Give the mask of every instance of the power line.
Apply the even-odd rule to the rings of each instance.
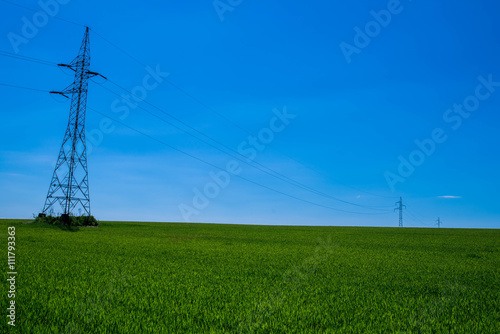
[[[93,108],[87,106],[88,109],[93,111],[121,125],[154,141],[172,149],[178,152],[190,157],[211,167],[224,171],[225,169],[203,159],[196,156],[185,151],[175,147],[165,142],[132,127]],[[233,175],[236,177],[253,184],[266,189],[290,198],[306,203],[316,206],[336,211],[354,214],[369,215],[374,215],[387,214],[385,213],[367,213],[350,211],[336,208],[311,201],[289,194],[284,192],[249,179],[240,175]]]
[[[423,220],[428,220],[424,218],[414,210],[413,209],[411,206],[407,206],[407,213],[409,213],[413,214],[413,215],[417,221],[418,221],[422,224],[427,226],[431,226],[433,225],[424,222]]]
[[[420,225],[428,227],[433,227],[433,225],[425,222],[422,220],[427,220],[420,215],[414,210],[413,210],[411,206],[407,205],[406,209],[407,209],[406,213],[408,217],[409,217],[419,224]]]
[[[52,62],[47,61],[31,57],[25,56],[20,55],[12,53],[5,51],[0,50],[0,54],[1,56],[10,57],[16,59],[28,61],[45,65],[53,66],[57,66],[57,64]]]
[[[412,212],[407,211],[405,216],[412,220],[419,226],[425,226],[429,227],[430,225],[423,222],[411,213]]]
[[[243,132],[249,135],[255,135],[243,127],[217,111],[205,103],[166,78],[165,81],[173,87],[191,99],[211,112],[216,115],[228,122]],[[142,66],[147,68],[147,65],[126,51],[110,41],[95,31],[96,30],[91,29],[94,33],[105,41],[112,46]],[[308,166],[278,149],[272,145],[267,145],[272,149],[281,154],[289,159],[318,174],[332,178],[330,176],[318,171],[315,169]],[[395,198],[391,196],[385,196],[376,194],[360,189],[356,187],[345,184],[335,179],[334,180],[338,183],[363,193],[373,196],[384,198]]]
[[[247,161],[245,156],[217,140],[191,126],[160,108],[145,100],[141,100],[145,103],[158,110],[162,113],[196,133],[219,145],[231,153],[229,153],[186,130],[164,119],[144,108],[140,106],[136,106],[164,122],[191,136],[215,149],[236,159],[241,162],[269,175],[277,178],[289,184],[323,197],[329,198],[343,203],[371,210],[382,211],[389,211],[354,203],[340,199],[305,185],[255,161],[251,164]],[[108,79],[108,81],[129,94],[140,98],[140,97],[124,88],[124,87]],[[99,85],[113,94],[120,97],[129,102],[133,103],[133,102],[106,87],[101,84]]]
[[[32,88],[21,86],[0,83],[0,86],[10,87],[15,88],[29,90],[33,91],[37,91],[46,93],[50,93],[49,92],[48,90],[44,90],[33,88]]]
[[[91,29],[94,34],[95,34],[109,44],[114,47],[121,52],[136,62],[144,67],[145,67],[149,66],[147,65],[143,62],[133,56],[104,37],[98,33],[93,29]],[[168,81],[167,79],[166,81]]]

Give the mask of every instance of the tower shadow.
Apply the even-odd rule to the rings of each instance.
[[[54,224],[56,227],[63,231],[70,232],[76,232],[80,231],[80,228],[78,226],[74,226],[63,224]]]

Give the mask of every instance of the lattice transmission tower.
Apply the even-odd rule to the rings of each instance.
[[[52,94],[59,94],[67,98],[71,95],[71,100],[69,120],[44,205],[43,211],[39,216],[44,216],[48,213],[57,212],[54,207],[58,203],[62,211],[62,218],[68,218],[70,214],[76,214],[75,210],[84,215],[91,215],[89,189],[86,146],[85,125],[88,85],[88,79],[101,74],[90,71],[89,27],[86,27],[84,36],[78,56],[68,64],[58,64],[58,66],[69,68],[74,71],[74,82],[63,91],[51,91]]]
[[[397,206],[394,210],[394,211],[398,210],[399,212],[399,227],[403,227],[403,208],[406,208],[406,205],[403,205],[402,197],[400,197],[400,200],[394,204]]]

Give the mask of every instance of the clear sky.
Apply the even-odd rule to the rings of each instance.
[[[57,63],[68,63],[77,55],[84,32],[83,24],[91,27],[92,70],[104,74],[110,81],[97,78],[89,85],[87,129],[90,189],[92,213],[100,220],[184,221],[227,223],[324,225],[398,226],[398,217],[392,208],[401,195],[408,209],[404,212],[405,226],[431,227],[440,216],[444,227],[500,227],[500,132],[498,128],[500,117],[500,3],[494,0],[438,1],[292,1],[186,1],[0,0],[0,96],[0,218],[26,218],[41,212],[67,123],[70,103],[47,93],[5,86],[5,84],[44,90],[62,90],[73,82],[72,73],[64,69],[10,57],[14,54]],[[145,99],[132,105],[104,88],[124,94],[113,82],[138,94],[146,92]],[[185,133],[152,115],[174,122],[164,112],[183,122]],[[280,179],[253,167],[257,163],[279,173]],[[202,142],[189,135],[194,129],[210,137]],[[222,144],[238,153],[230,156],[216,149]],[[122,122],[108,121],[103,114]],[[215,168],[229,169],[232,175]]]

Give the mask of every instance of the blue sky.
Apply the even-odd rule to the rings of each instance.
[[[58,63],[69,63],[77,54],[86,24],[91,27],[92,69],[107,76],[111,82],[98,79],[90,83],[88,106],[127,125],[107,120],[105,116],[88,109],[87,130],[90,188],[92,213],[100,220],[180,221],[270,224],[398,226],[394,205],[401,195],[409,210],[405,212],[405,226],[431,227],[440,216],[444,227],[500,227],[500,150],[499,146],[500,96],[500,3],[493,1],[354,1],[346,2],[317,1],[313,3],[282,1],[155,1],[139,4],[135,1],[1,1],[0,51]],[[41,212],[68,119],[69,103],[47,93],[0,86],[0,217],[23,218]],[[62,90],[74,80],[69,72],[58,68],[0,55],[1,83],[45,90]],[[167,119],[154,105],[158,108],[248,158],[314,190],[309,191],[269,175],[199,141],[147,113],[144,109]],[[124,114],[126,103],[101,86],[123,94],[112,82],[138,92],[152,68],[165,74],[139,105]],[[213,175],[233,161],[239,172],[214,188]],[[262,136],[257,155],[252,154],[249,133]],[[154,138],[213,165],[211,166],[151,139]],[[37,23],[35,33],[24,26]],[[20,8],[13,2],[36,10]]]

